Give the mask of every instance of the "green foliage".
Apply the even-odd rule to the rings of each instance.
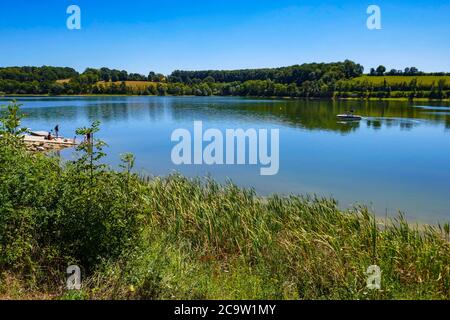
[[[23,117],[19,110],[21,105],[17,104],[17,103],[14,99],[9,105],[5,106],[0,106],[0,113],[4,114],[0,119],[0,135],[9,135],[13,136],[18,137],[22,134],[28,130],[25,128],[19,128]],[[1,110],[5,108],[7,110]]]
[[[30,82],[34,81],[47,82],[63,79],[71,78],[78,75],[78,74],[74,69],[65,67],[64,68],[58,67],[42,66],[44,67],[12,67],[0,68],[0,80],[12,80],[20,82]]]
[[[93,138],[93,134],[98,131],[99,123],[94,121],[92,127],[79,129],[78,134],[91,134],[92,139],[81,144],[78,148],[78,160],[60,165],[58,159],[39,154],[28,153],[22,145],[14,144],[9,140],[0,139],[0,259],[0,270],[7,268],[14,268],[27,270],[52,266],[55,258],[68,262],[79,262],[88,270],[94,267],[95,263],[102,259],[107,259],[119,254],[138,234],[142,211],[141,198],[138,192],[140,188],[137,177],[130,173],[132,163],[129,157],[125,158],[128,171],[123,173],[107,171],[105,166],[99,162],[103,155],[102,149],[105,143]],[[3,116],[2,123],[8,123],[7,129],[17,133],[8,120],[14,116],[16,109],[11,107],[12,113]],[[55,270],[60,270],[65,265],[58,265]]]
[[[85,140],[77,146],[76,151],[80,152],[80,156],[74,163],[76,170],[85,173],[89,173],[91,179],[92,181],[94,177],[94,173],[98,172],[105,168],[105,166],[99,162],[105,155],[103,149],[106,145],[104,141],[98,139],[94,139],[94,135],[99,131],[100,121],[94,121],[90,127],[86,128],[86,127],[77,129],[75,134],[84,136]]]
[[[216,82],[223,82],[227,83],[236,81],[243,82],[251,80],[271,80],[278,83],[288,84],[293,83],[300,85],[306,80],[313,81],[317,81],[324,78],[346,79],[355,77],[361,75],[364,68],[360,65],[348,60],[343,62],[331,63],[312,63],[279,68],[232,70],[182,71],[178,70],[173,72],[169,78],[179,80],[184,83],[189,83],[196,79],[207,82],[212,79]]]
[[[88,68],[81,74],[70,68],[35,67],[11,68],[0,68],[0,91],[9,94],[29,94],[70,95],[83,94],[160,95],[233,96],[284,97],[307,98],[358,98],[362,99],[379,98],[396,98],[413,99],[417,98],[434,99],[449,99],[450,82],[445,73],[424,73],[413,67],[386,72],[384,65],[371,69],[369,75],[363,76],[363,66],[352,61],[346,60],[342,62],[326,63],[310,63],[278,68],[231,70],[183,71],[177,70],[168,76],[151,72],[146,76],[121,70],[105,68],[96,69]]]

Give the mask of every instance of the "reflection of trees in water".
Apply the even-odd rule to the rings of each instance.
[[[416,120],[407,119],[395,118],[396,119],[390,118],[370,118],[366,120],[367,123],[367,127],[372,128],[376,130],[380,129],[383,125],[386,127],[400,127],[400,129],[405,130],[410,130],[415,126],[419,125],[421,123]]]
[[[269,100],[211,97],[120,97],[106,98],[76,98],[61,99],[51,101],[41,100],[42,106],[24,109],[31,119],[53,121],[57,118],[72,121],[79,119],[98,119],[104,123],[127,120],[134,121],[160,121],[166,118],[179,121],[202,120],[210,120],[220,122],[248,121],[252,125],[256,122],[266,122],[272,124],[280,123],[284,125],[312,130],[329,130],[344,133],[351,132],[359,129],[362,124],[366,123],[367,127],[377,130],[384,126],[389,127],[397,126],[402,129],[409,130],[418,124],[414,120],[426,120],[444,124],[446,128],[450,128],[450,114],[437,111],[433,106],[442,106],[441,103],[428,102],[423,104],[432,107],[427,109],[421,108],[421,104],[408,102],[388,101],[302,100]],[[337,119],[336,115],[349,111],[351,109],[366,118],[360,122],[342,122]],[[32,105],[39,105],[39,101],[34,101]],[[45,106],[51,102],[52,106]]]
[[[400,128],[405,130],[409,130],[412,129],[413,125],[413,123],[403,122],[400,123]]]
[[[134,101],[130,102],[124,101],[87,101],[83,104],[72,104],[72,100],[67,100],[65,105],[63,101],[60,105],[50,106],[41,106],[34,108],[26,108],[22,111],[27,115],[27,119],[53,121],[56,119],[63,119],[67,121],[74,121],[78,119],[100,120],[104,124],[112,121],[133,120],[139,120],[148,119],[154,121],[160,120],[164,115],[164,104],[157,101],[146,101],[138,102]],[[44,100],[42,104],[46,103]]]
[[[420,108],[413,107],[410,102],[384,101],[343,101],[313,100],[307,101],[297,100],[295,101],[280,101],[276,104],[270,103],[258,103],[254,105],[244,106],[245,110],[263,115],[270,115],[274,116],[288,125],[301,127],[312,130],[316,129],[346,132],[357,130],[360,126],[360,122],[353,122],[344,123],[336,118],[337,114],[345,113],[351,109],[355,110],[355,113],[361,115],[367,119],[362,120],[361,123],[367,122],[367,126],[376,130],[380,129],[382,126],[393,127],[397,126],[403,129],[409,130],[415,126],[420,124],[419,120],[430,120],[434,122],[444,122],[448,123],[450,117],[437,113],[422,112]]]
[[[235,120],[237,116],[242,121],[256,119],[260,121],[281,122],[285,125],[313,130],[327,130],[343,132],[350,132],[358,129],[361,123],[367,122],[367,127],[377,130],[384,126],[389,127],[397,127],[408,130],[421,123],[416,120],[430,120],[436,122],[448,121],[448,117],[438,114],[422,112],[420,108],[413,107],[410,102],[368,101],[293,100],[260,101],[256,100],[251,103],[242,103],[238,101],[231,103],[223,102],[219,104],[211,103],[207,106],[202,105],[197,108],[195,104],[188,107],[182,104],[178,104],[173,107],[172,115],[175,119],[198,116],[213,120]],[[341,122],[335,116],[348,111],[353,108],[356,113],[366,118],[360,122]]]
[[[382,126],[381,121],[377,120],[367,120],[367,127],[373,128],[373,129],[377,130],[381,129]]]

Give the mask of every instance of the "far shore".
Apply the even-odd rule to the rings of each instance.
[[[345,98],[341,97],[334,98],[314,97],[290,97],[286,96],[282,97],[272,96],[231,96],[229,95],[225,96],[213,95],[207,96],[185,95],[172,95],[168,94],[164,96],[167,97],[227,97],[263,99],[295,100],[328,100],[355,101],[395,101],[408,102],[406,101],[415,102],[450,102],[450,99],[439,99],[417,98],[410,99],[408,98],[373,98],[375,97],[365,98],[349,97]],[[67,97],[138,97],[165,97],[159,95],[148,95],[126,94],[90,94],[68,95],[28,94],[16,94],[12,95],[0,95],[0,98],[30,97],[62,98]]]

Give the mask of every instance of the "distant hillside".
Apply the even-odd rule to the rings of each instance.
[[[180,82],[189,84],[203,81],[210,82],[219,82],[223,83],[236,81],[243,82],[253,80],[270,80],[277,83],[289,84],[293,83],[300,85],[306,81],[316,81],[321,80],[326,83],[342,79],[350,79],[362,75],[364,69],[361,65],[349,60],[343,62],[325,63],[310,63],[285,67],[275,68],[252,69],[232,70],[217,70],[195,71],[186,71],[176,70],[168,78],[170,82]]]
[[[385,72],[384,66],[379,66],[376,70],[372,68],[369,75],[364,75],[362,66],[352,61],[346,60],[342,62],[326,63],[311,63],[286,67],[274,68],[231,70],[186,71],[178,70],[167,76],[151,72],[147,76],[122,70],[103,68],[98,69],[88,68],[81,74],[71,68],[49,67],[16,67],[0,68],[0,95],[34,94],[45,95],[112,94],[154,95],[241,96],[312,98],[395,99],[450,99],[450,75],[444,73],[436,74],[427,74],[413,67]]]
[[[62,79],[77,77],[79,74],[75,69],[66,67],[56,67],[46,66],[40,67],[27,66],[23,67],[10,67],[0,68],[0,80],[10,80],[20,82],[45,81],[54,81]]]

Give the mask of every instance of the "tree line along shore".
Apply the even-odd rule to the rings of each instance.
[[[414,67],[388,71],[382,66],[371,69],[369,73],[364,74],[364,69],[360,64],[347,60],[343,62],[329,63],[313,63],[277,68],[230,70],[187,71],[177,70],[166,76],[153,72],[145,75],[106,68],[87,68],[82,74],[71,68],[51,67],[12,67],[0,68],[0,95],[156,95],[233,96],[312,98],[357,99],[448,100],[450,96],[450,73],[424,73]]]

